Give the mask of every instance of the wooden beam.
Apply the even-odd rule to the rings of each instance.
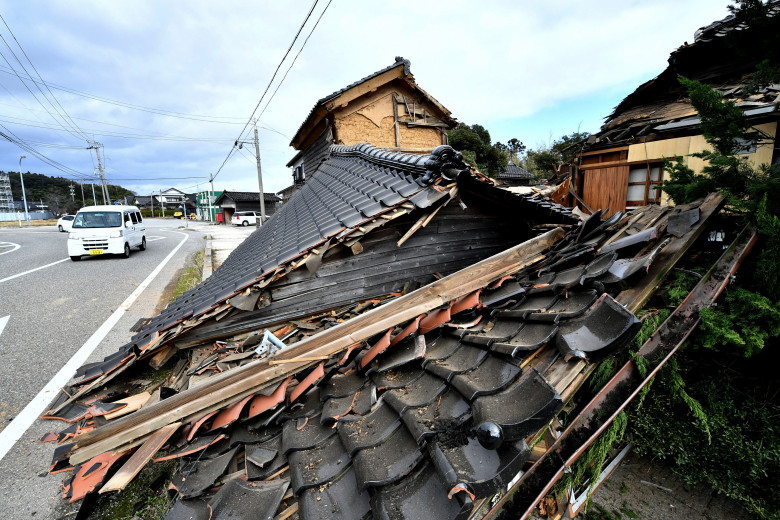
[[[564,230],[557,228],[498,254],[367,312],[303,340],[280,352],[271,359],[278,360],[290,360],[300,357],[329,356],[472,292],[506,275],[511,274],[542,259],[541,254],[564,236]],[[209,381],[98,428],[79,437],[70,453],[70,463],[82,462],[91,458],[88,454],[108,451],[162,428],[166,425],[197,414],[219,402],[229,401],[237,396],[261,390],[269,385],[271,381],[293,374],[299,369],[306,366],[307,362],[297,361],[289,364],[272,366],[266,358],[214,376]]]
[[[124,488],[141,470],[152,458],[157,452],[168,440],[182,423],[175,422],[165,426],[157,431],[142,445],[107,483],[100,489],[99,493],[104,493],[112,491],[118,491]]]

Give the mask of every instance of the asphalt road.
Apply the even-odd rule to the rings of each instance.
[[[72,357],[180,243],[180,248],[100,342],[87,361],[97,361],[114,352],[132,336],[130,329],[140,318],[151,317],[164,289],[192,253],[203,248],[204,224],[179,229],[181,221],[147,219],[147,251],[134,250],[129,259],[107,256],[85,258],[80,262],[73,262],[68,258],[66,248],[67,233],[58,233],[54,227],[0,229],[0,430],[17,430],[20,422],[11,423]],[[0,462],[0,498],[11,518],[61,518],[65,513],[58,495],[62,475],[45,476],[55,446],[37,442],[46,431],[59,431],[66,423],[36,420]]]

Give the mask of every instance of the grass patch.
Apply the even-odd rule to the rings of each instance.
[[[133,518],[138,518],[142,520],[162,520],[172,505],[168,496],[167,487],[179,463],[175,460],[160,463],[147,465],[132,481],[124,490],[105,498],[101,497],[89,515],[89,519],[101,519],[110,518],[116,520],[129,520]]]
[[[201,250],[193,254],[186,267],[184,268],[174,289],[171,298],[171,303],[178,298],[184,293],[198,285],[202,280],[203,273],[204,251]]]
[[[51,226],[55,226],[58,219],[52,219],[34,220],[30,219],[30,227]],[[14,220],[10,221],[0,221],[0,228],[19,228],[19,220]],[[27,227],[26,221],[23,216],[22,221],[22,227]]]

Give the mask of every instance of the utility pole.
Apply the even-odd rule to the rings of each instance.
[[[73,185],[72,182],[69,186],[70,195],[72,199],[72,202],[75,202],[75,190]]]
[[[165,210],[164,206],[165,200],[163,196],[162,195],[162,191],[160,191],[161,201],[160,199],[161,207],[161,218],[164,218],[165,216],[164,212]]]
[[[101,189],[104,201],[104,204],[110,204],[110,198],[108,194],[108,190],[106,184],[103,168],[99,152],[99,147],[103,145],[95,141],[88,149],[94,149],[97,157],[99,174],[101,182]]]
[[[83,183],[79,183],[80,189],[81,187],[82,201],[82,206],[85,206],[85,199],[84,194]]]
[[[151,210],[151,215],[153,219],[154,217],[154,196],[152,191],[150,194]]]
[[[255,121],[254,133],[256,154],[257,164],[258,180],[259,184],[260,206],[261,210],[261,226],[266,221],[266,217],[264,199],[264,195],[262,178],[261,165],[261,160],[259,148],[259,142],[257,126]]]
[[[24,208],[26,221],[28,228],[30,225],[30,221],[27,202],[24,184],[22,174],[21,165],[22,159],[26,158],[26,155],[21,155],[19,161],[19,171],[20,179],[23,195]]]
[[[96,206],[97,204],[97,202],[94,187],[94,183],[91,183],[93,198],[93,205]]]
[[[209,215],[210,215],[209,219],[214,222],[216,222],[216,213],[213,206],[214,202],[214,187],[213,183],[214,177],[212,173],[210,176],[210,181],[211,189],[209,197]]]

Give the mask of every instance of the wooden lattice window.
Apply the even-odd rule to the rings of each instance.
[[[659,186],[662,180],[663,163],[647,163],[649,164],[634,165],[630,166],[628,180],[628,185],[626,207],[643,206],[649,204],[658,204],[660,200],[661,191]]]

